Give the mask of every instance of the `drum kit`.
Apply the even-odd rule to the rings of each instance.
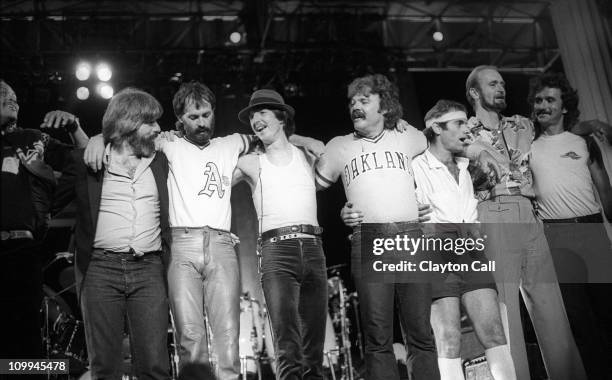
[[[358,301],[356,292],[348,293],[340,272],[344,265],[339,265],[328,268],[328,303],[329,309],[326,326],[323,363],[325,377],[332,380],[352,380],[360,378],[356,365],[363,362],[363,341],[360,333]],[[64,281],[71,276],[63,273],[73,269],[64,269],[61,275],[63,288],[56,292],[50,285],[44,285],[44,295],[41,307],[42,322],[41,336],[47,357],[54,359],[68,359],[70,363],[70,378],[88,379],[89,374],[85,335],[83,323],[66,300],[65,293],[74,293],[75,285],[73,274],[72,281]],[[240,318],[239,347],[241,379],[267,378],[264,366],[274,374],[276,370],[275,353],[270,324],[266,308],[246,292],[240,299]],[[170,314],[170,323],[168,334],[169,361],[172,379],[176,379],[178,375],[178,350],[172,314]],[[129,344],[124,355],[126,364],[125,373],[130,374]],[[71,259],[61,253],[45,269],[61,258]],[[214,339],[207,322],[209,337]],[[211,360],[214,366],[215,358],[213,352]],[[130,380],[130,375],[125,375],[124,379]]]
[[[328,268],[328,300],[329,312],[327,316],[326,330],[324,344],[324,357],[323,364],[325,377],[332,380],[354,380],[360,378],[355,364],[363,362],[363,346],[359,323],[358,298],[356,293],[348,293],[340,274],[340,269],[346,265],[340,265]],[[241,367],[241,376],[243,380],[255,378],[261,380],[265,377],[263,367],[267,365],[274,374],[276,373],[275,352],[272,336],[270,322],[265,307],[261,306],[259,301],[245,293],[241,298],[240,303],[241,307],[239,344]]]

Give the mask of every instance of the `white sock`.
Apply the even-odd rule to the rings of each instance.
[[[513,361],[511,355],[509,346],[506,344],[484,350],[490,370],[495,380],[516,380],[517,378]]]
[[[465,380],[461,364],[461,358],[442,358],[438,357],[438,362],[441,380]]]

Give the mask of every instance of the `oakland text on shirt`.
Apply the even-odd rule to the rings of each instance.
[[[411,157],[402,152],[386,150],[388,151],[368,152],[364,152],[353,158],[346,164],[344,166],[344,178],[347,186],[351,184],[359,175],[375,170],[396,169],[405,171],[411,176],[413,176],[412,170],[410,165],[411,161]]]
[[[213,162],[207,162],[203,173],[204,177],[204,184],[202,189],[198,193],[198,195],[205,195],[211,198],[216,191],[219,198],[223,198],[225,194],[224,186],[231,186],[230,179],[225,176],[220,175],[217,165]]]

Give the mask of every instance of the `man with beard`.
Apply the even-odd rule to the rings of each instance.
[[[571,128],[577,124],[580,113],[578,109],[578,95],[562,74],[543,74],[531,80],[528,100],[533,112],[536,138],[531,147],[530,167],[533,172],[538,215],[542,218],[545,224],[544,230],[553,254],[554,261],[561,284],[561,290],[572,329],[583,359],[589,378],[603,378],[612,372],[608,358],[611,354],[612,309],[609,300],[611,292],[610,285],[600,283],[610,281],[612,252],[603,223],[602,209],[595,193],[596,189],[606,218],[610,221],[612,214],[612,190],[599,147],[591,135],[584,138],[570,132]]]
[[[252,129],[263,145],[263,153],[241,156],[234,174],[234,182],[243,179],[251,186],[254,205],[259,219],[260,243],[260,269],[262,286],[272,328],[278,379],[322,379],[323,344],[325,335],[327,300],[327,283],[325,259],[320,236],[322,232],[317,220],[316,188],[314,178],[314,159],[290,143],[288,138],[296,129],[293,121],[294,109],[285,103],[280,94],[272,90],[263,89],[253,92],[249,106],[239,112],[239,119],[244,123],[250,123]]]
[[[42,298],[42,271],[41,244],[47,231],[52,198],[56,183],[53,170],[61,171],[65,160],[74,146],[60,142],[38,129],[26,129],[18,126],[19,106],[15,92],[4,80],[0,79],[0,141],[2,156],[1,192],[0,289],[0,302],[3,306],[1,325],[7,327],[0,349],[0,358],[43,358],[40,335],[40,317],[39,310]],[[64,128],[78,147],[84,147],[88,140],[74,115],[61,111],[52,111],[47,114],[41,127]]]
[[[238,379],[240,371],[238,339],[240,310],[240,278],[238,260],[234,247],[237,241],[230,232],[232,176],[239,157],[249,150],[254,140],[254,136],[235,134],[213,139],[216,99],[212,91],[202,83],[193,81],[181,85],[173,100],[174,113],[177,118],[177,128],[183,133],[181,138],[158,139],[158,148],[167,156],[169,165],[168,188],[170,206],[169,219],[172,240],[171,249],[172,255],[168,270],[168,288],[170,303],[176,326],[181,366],[189,362],[197,361],[206,363],[210,360],[204,315],[205,307],[214,339],[212,347],[217,359],[217,373],[221,380]],[[99,153],[104,144],[94,137],[88,147],[85,160],[90,166],[97,168],[104,157]],[[291,142],[307,144],[313,149],[317,149],[318,141],[294,135]]]
[[[496,158],[504,173],[497,183],[477,188],[479,220],[483,223],[483,233],[487,235],[487,256],[496,262],[495,278],[502,307],[502,317],[507,316],[507,333],[518,379],[529,379],[529,369],[521,321],[518,295],[519,289],[531,318],[549,377],[553,379],[586,379],[584,368],[570,329],[548,245],[544,236],[542,224],[535,216],[532,201],[534,197],[532,174],[528,164],[528,157],[534,133],[533,125],[528,119],[520,116],[504,117],[500,113],[506,108],[505,95],[505,82],[494,66],[478,66],[469,75],[466,82],[466,97],[477,115],[468,121],[475,141],[469,149],[473,151],[487,150]]]
[[[394,237],[400,235],[418,238],[423,234],[417,222],[418,214],[413,175],[410,166],[412,159],[427,148],[427,141],[421,132],[410,126],[402,133],[395,130],[395,126],[402,113],[397,89],[384,75],[376,74],[355,79],[348,87],[349,111],[355,131],[345,136],[336,137],[329,142],[316,167],[316,178],[318,187],[327,188],[341,177],[348,201],[363,213],[363,224],[355,226],[352,241],[352,270],[359,296],[361,317],[364,328],[365,342],[366,380],[400,379],[392,346],[394,305],[397,300],[400,318],[410,350],[410,366],[414,379],[439,379],[435,346],[430,324],[431,293],[429,285],[422,282],[400,283],[367,281],[361,269],[362,261],[362,241],[371,241],[373,237]]]
[[[90,172],[83,161],[83,150],[74,151],[70,165],[64,171],[57,189],[55,207],[60,208],[76,197],[77,215],[75,231],[76,265],[82,276],[82,281],[78,284],[92,378],[121,378],[123,374],[122,346],[124,327],[128,326],[133,363],[133,375],[142,379],[166,379],[170,376],[167,347],[168,307],[162,259],[162,253],[167,251],[169,239],[167,177],[168,167],[165,155],[155,152],[155,139],[160,131],[157,121],[162,113],[162,108],[155,98],[140,90],[128,88],[119,92],[110,100],[102,120],[104,140],[109,144],[104,152],[106,165],[97,173]]]

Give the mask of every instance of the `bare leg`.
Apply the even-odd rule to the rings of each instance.
[[[489,288],[482,288],[465,293],[462,297],[462,301],[471,320],[475,331],[478,338],[485,348],[485,352],[490,369],[493,376],[496,380],[516,380],[516,374],[509,347],[506,340],[498,303],[496,291]]]

